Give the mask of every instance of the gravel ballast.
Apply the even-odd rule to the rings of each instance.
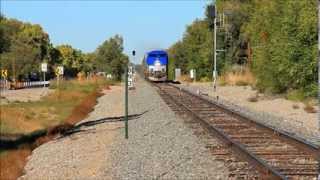
[[[129,139],[124,138],[124,122],[105,123],[85,128],[86,131],[77,133],[68,137],[57,139],[42,145],[33,151],[25,168],[25,175],[19,179],[114,179],[174,179],[226,179],[228,176],[228,171],[223,162],[217,160],[210,154],[209,149],[205,148],[206,142],[194,134],[191,129],[184,124],[183,120],[170,109],[157,93],[155,88],[141,79],[138,79],[135,90],[129,91],[129,114],[139,114],[148,111],[138,118],[129,121]],[[113,87],[111,91],[107,91],[106,94],[99,99],[94,111],[83,122],[108,117],[123,115],[123,89],[119,87]]]
[[[213,93],[213,89],[208,82],[208,84],[197,84],[189,84],[191,85],[183,84],[175,85],[182,88],[194,93],[199,93],[206,94],[204,97],[209,99],[213,101],[248,117],[253,120],[279,130],[287,133],[314,144],[320,146],[320,136],[319,127],[315,127],[318,123],[310,123],[317,121],[317,118],[310,118],[317,115],[300,112],[300,114],[296,113],[297,114],[286,112],[290,110],[282,109],[279,107],[279,103],[280,99],[255,102],[248,102],[246,97],[250,97],[250,93],[252,94],[251,90],[241,90],[242,87],[219,87],[217,93]],[[272,109],[279,111],[278,113],[271,111],[269,112],[264,109]],[[243,92],[250,92],[249,95]],[[229,92],[220,92],[225,90]],[[220,97],[217,100],[216,96]]]
[[[112,159],[111,163],[112,167],[105,174],[112,174],[113,179],[225,179],[227,176],[227,170],[222,162],[214,160],[202,142],[194,135],[190,129],[186,127],[181,118],[174,114],[157,93],[154,88],[140,79],[136,85],[136,90],[130,91],[129,98],[129,114],[136,114],[145,111],[149,111],[137,120],[129,121],[129,139],[125,141],[123,132],[115,139],[112,150]]]

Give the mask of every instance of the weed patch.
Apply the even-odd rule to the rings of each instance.
[[[220,84],[227,85],[232,85],[243,86],[252,85],[252,87],[255,83],[255,79],[253,75],[249,69],[250,68],[246,68],[239,70],[235,70],[227,72],[224,74],[222,76],[219,80]]]
[[[303,101],[305,98],[304,92],[301,90],[291,90],[293,91],[289,91],[286,96],[287,99],[293,101]]]

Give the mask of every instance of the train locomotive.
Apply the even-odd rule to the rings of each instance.
[[[153,81],[158,81],[158,82],[162,81],[166,81],[168,77],[168,63],[169,61],[167,52],[163,50],[154,50],[147,52],[144,58],[144,70],[145,76],[148,80]]]

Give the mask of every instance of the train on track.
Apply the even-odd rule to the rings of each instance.
[[[148,52],[147,52],[144,57],[144,63],[143,61],[144,67],[144,74],[146,79],[156,82],[167,81],[168,77],[168,65],[169,61],[168,54],[165,50],[153,50]]]

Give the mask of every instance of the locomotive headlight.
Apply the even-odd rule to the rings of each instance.
[[[159,60],[156,60],[154,63],[155,71],[161,71],[161,64]]]
[[[161,64],[159,60],[156,60],[154,64],[156,66],[161,66]]]

